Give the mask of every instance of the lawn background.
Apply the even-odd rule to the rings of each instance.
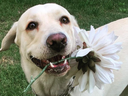
[[[115,20],[123,18],[128,16],[128,0],[0,0],[0,45],[2,40],[2,39],[8,31],[13,23],[13,22],[17,21],[23,12],[30,7],[38,4],[51,3],[56,3],[61,5],[67,9],[71,14],[75,16],[77,20],[80,27],[85,29],[88,30],[90,29],[90,25],[92,25],[96,28],[103,25]],[[31,94],[31,89],[27,94],[23,94],[24,87],[25,89],[27,85],[28,84],[26,80],[23,72],[20,65],[20,58],[19,51],[17,46],[13,44],[8,51],[0,53],[0,96],[35,96]],[[126,95],[121,95],[124,96]]]

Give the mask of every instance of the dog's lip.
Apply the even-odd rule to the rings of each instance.
[[[63,73],[70,69],[69,63],[66,59],[65,61],[63,61],[59,63],[52,65],[52,64],[48,67],[46,67],[48,68],[44,71],[48,73],[59,74]],[[64,59],[68,57],[69,57],[69,55],[65,56],[59,55],[57,55],[51,58],[47,59],[38,59],[35,57],[31,55],[30,58],[34,64],[41,68],[42,69],[48,64],[52,62],[54,62],[58,61],[62,59]]]

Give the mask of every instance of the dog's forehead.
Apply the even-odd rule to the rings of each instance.
[[[25,15],[29,15],[24,17],[33,17],[36,16],[34,17],[41,15],[41,16],[49,14],[52,16],[55,15],[65,15],[70,16],[70,13],[63,7],[59,5],[53,3],[50,3],[42,5],[37,5],[28,9],[23,15],[24,16]]]
[[[52,18],[56,19],[54,18],[59,18],[64,15],[69,17],[69,19],[71,15],[70,14],[65,8],[57,4],[52,3],[48,3],[48,4],[37,5],[30,8],[22,14],[18,21],[19,26],[22,26],[22,30],[23,29],[27,26],[25,25],[29,23],[28,22],[37,20],[41,22],[41,20],[45,20],[45,19],[48,20],[49,18],[48,17],[50,17],[50,20]],[[47,16],[47,19],[46,18]]]
[[[65,12],[65,13],[69,14],[67,10],[63,7],[57,4],[49,3],[50,4],[38,5],[37,5],[31,8],[30,9],[31,12],[35,11],[36,12],[50,12],[51,13],[57,11]]]

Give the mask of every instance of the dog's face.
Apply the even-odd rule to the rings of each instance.
[[[76,40],[74,34],[73,26],[77,26],[77,24],[72,15],[70,15],[68,11],[62,7],[58,5],[54,4],[47,4],[43,5],[38,5],[31,8],[26,11],[21,17],[18,22],[16,36],[15,42],[20,48],[20,52],[22,57],[27,58],[27,60],[33,64],[34,64],[42,69],[49,63],[51,62],[55,62],[59,60],[63,59],[70,56],[71,53],[75,50],[76,46]],[[55,67],[49,66],[45,72],[49,74],[60,75],[65,75],[68,71],[70,69],[69,62],[66,60],[64,61],[53,66]]]
[[[31,75],[34,78],[38,75],[47,64],[51,62],[55,62],[68,57],[70,56],[72,52],[76,50],[78,41],[80,41],[75,37],[77,37],[75,33],[74,27],[78,27],[77,23],[73,16],[64,8],[56,4],[45,4],[43,5],[37,5],[33,7],[32,7],[22,14],[22,15],[18,21],[14,23],[14,24],[2,41],[1,47],[0,50],[1,51],[7,50],[14,41],[18,46],[19,46],[21,58],[21,65],[27,79],[29,83],[31,79]],[[37,94],[41,94],[41,96],[46,96],[45,94],[49,94],[47,96],[55,96],[58,94],[62,94],[65,89],[66,91],[66,89],[71,77],[74,75],[77,70],[77,64],[78,63],[74,62],[71,63],[67,60],[64,61],[56,64],[52,66],[49,66],[41,76],[33,83],[32,88],[36,93]],[[56,76],[60,76],[57,79]],[[70,72],[67,74],[65,73]]]

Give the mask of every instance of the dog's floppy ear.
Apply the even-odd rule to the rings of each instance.
[[[16,36],[17,24],[17,22],[15,22],[11,28],[2,41],[0,51],[4,51],[8,49],[13,42],[14,44],[14,40]]]

